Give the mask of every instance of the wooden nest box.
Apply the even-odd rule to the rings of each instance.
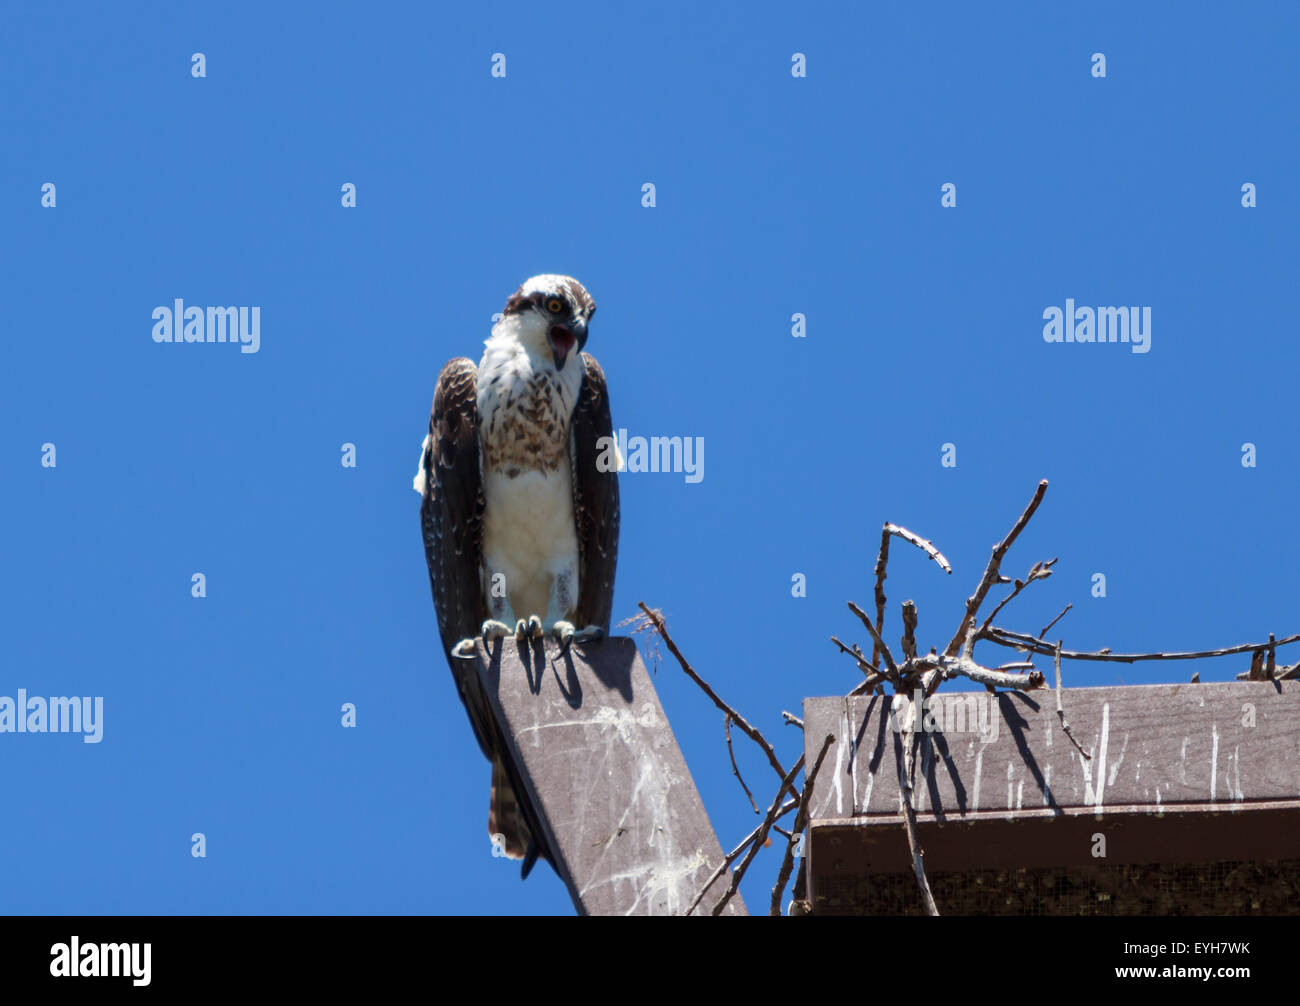
[[[915,697],[873,695],[805,699],[805,734],[810,764],[827,733],[835,737],[812,793],[801,907],[814,914],[916,914],[925,912],[907,843],[900,793],[899,758],[913,725],[918,733],[912,778],[924,867],[941,914],[1145,915],[1271,915],[1300,913],[1300,680],[1081,688],[1064,691],[1066,719],[1087,758],[1063,732],[1052,692],[937,692],[914,723]]]

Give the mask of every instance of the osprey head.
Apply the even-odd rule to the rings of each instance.
[[[587,341],[587,326],[597,307],[586,290],[575,278],[554,274],[543,274],[527,279],[508,300],[503,312],[502,323],[513,322],[518,338],[527,348],[543,353],[549,350],[557,371],[563,370],[566,361],[574,351],[581,351]]]

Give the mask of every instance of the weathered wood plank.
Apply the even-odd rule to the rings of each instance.
[[[1113,805],[1148,805],[1154,811],[1165,805],[1300,799],[1300,681],[1079,688],[1064,691],[1065,711],[1074,736],[1094,757],[1085,760],[1061,730],[1051,690],[1028,693],[940,692],[931,698],[925,722],[950,729],[923,731],[918,755],[924,784],[917,787],[918,809],[946,817],[980,811],[1085,808],[1100,812]],[[816,698],[805,700],[805,736],[814,740],[832,732],[837,737],[825,767],[838,770],[819,777],[812,803],[812,818],[896,815],[899,808],[891,708],[900,728],[910,727],[915,701],[901,697],[860,696],[852,698]]]
[[[922,731],[914,780],[920,836],[928,871],[1097,863],[1101,835],[1107,863],[1202,862],[1236,859],[1273,860],[1300,857],[1300,681],[1137,686],[1067,689],[1063,694],[1070,730],[1092,757],[1086,760],[1062,732],[1051,690],[1028,693],[940,692],[924,719],[939,729]],[[806,738],[836,737],[812,796],[808,859],[810,887],[822,876],[911,870],[901,820],[896,754],[902,748],[897,726],[910,727],[915,700],[901,697],[808,698],[804,708]]]
[[[564,655],[555,641],[534,642],[526,653],[513,638],[494,645],[491,654],[477,647],[478,672],[540,816],[560,874],[581,914],[683,914],[724,856],[648,674],[631,638],[610,638],[595,644],[576,644]],[[696,914],[706,913],[731,882],[729,871],[711,886]],[[745,914],[744,902],[736,895],[724,914]]]

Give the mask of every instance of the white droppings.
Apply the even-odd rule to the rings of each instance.
[[[533,747],[539,747],[541,743],[539,731],[561,727],[614,727],[617,740],[625,745],[634,743],[632,728],[638,726],[653,729],[656,725],[656,716],[653,704],[646,701],[642,706],[642,713],[638,716],[628,709],[605,706],[595,711],[589,718],[546,722],[522,728],[518,731],[519,736],[526,734],[533,734]],[[607,734],[607,739],[611,741],[615,739],[613,735]]]
[[[669,914],[678,915],[694,897],[692,886],[696,874],[710,865],[707,857],[702,850],[697,850],[692,857],[679,859],[672,863],[647,864],[630,870],[602,877],[585,886],[580,892],[580,897],[584,897],[591,888],[607,884],[630,882],[635,886],[637,893],[636,901],[623,914],[632,915],[644,900],[655,902],[662,898],[664,908]],[[687,891],[691,891],[690,898],[683,900]]]
[[[1076,752],[1083,771],[1085,787],[1084,803],[1093,807],[1099,813],[1104,805],[1104,794],[1107,772],[1107,757],[1109,734],[1109,703],[1104,703],[1097,758],[1097,770],[1096,789],[1094,793],[1091,767],[1090,762],[1084,758],[1081,752]]]
[[[1123,739],[1121,750],[1119,757],[1110,768],[1107,784],[1112,786],[1115,782],[1119,769],[1124,759],[1129,737],[1127,732]]]
[[[835,798],[837,817],[843,817],[843,804],[842,779],[844,772],[844,759],[851,750],[854,755],[854,762],[856,766],[856,753],[852,733],[849,727],[847,709],[842,713],[841,722],[841,736],[849,742],[837,745],[836,770],[834,774],[834,783],[833,790]]]
[[[857,801],[857,795],[859,791],[859,759],[860,751],[853,732],[849,731],[848,705],[846,701],[844,718],[841,725],[841,732],[840,736],[845,738],[849,748],[849,755],[850,791],[851,803],[850,814],[865,813],[873,781],[872,773],[868,772],[866,790],[862,807],[858,810]]]
[[[1210,802],[1216,802],[1217,776],[1218,742],[1217,724],[1212,723],[1212,752],[1210,782]]]
[[[863,797],[862,812],[865,813],[867,812],[874,784],[875,774],[868,771],[866,785]],[[857,762],[855,758],[855,772]]]

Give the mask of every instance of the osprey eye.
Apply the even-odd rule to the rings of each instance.
[[[563,307],[562,301],[558,298],[551,298],[547,303],[547,308],[550,313],[556,314],[560,313]]]

